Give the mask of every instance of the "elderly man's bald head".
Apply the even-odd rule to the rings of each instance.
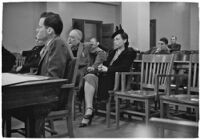
[[[72,46],[77,45],[78,45],[78,42],[79,44],[82,38],[82,36],[83,36],[81,31],[77,29],[74,29],[70,31],[68,39],[68,44],[70,45],[74,45]]]

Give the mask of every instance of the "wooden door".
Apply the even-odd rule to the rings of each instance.
[[[113,39],[111,37],[114,32],[114,24],[112,23],[108,23],[110,24],[103,24],[102,27],[102,47],[103,47],[108,50],[113,49]]]
[[[78,29],[82,31],[83,35],[82,42],[87,42],[91,39],[90,38],[94,37],[97,38],[97,39],[101,44],[102,40],[102,21],[91,20],[81,19],[72,19],[73,30],[74,29]]]
[[[84,42],[84,37],[85,39],[84,34],[84,20],[82,19],[72,19],[72,28],[75,29],[80,29],[78,30],[82,31],[83,35],[83,37],[81,41],[82,42]]]
[[[156,46],[156,19],[152,19],[151,21],[150,19],[150,49]]]

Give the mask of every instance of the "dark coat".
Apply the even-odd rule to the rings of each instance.
[[[78,70],[76,86],[78,85],[80,88],[83,84],[83,78],[86,73],[87,75],[87,68],[90,66],[94,67],[95,69],[106,60],[106,53],[101,49],[97,47],[96,48],[92,47],[92,45],[80,43],[78,47],[78,51],[75,53],[77,53],[76,55],[80,58],[79,61],[79,66]],[[73,48],[72,51],[73,53]]]
[[[170,44],[171,45],[168,45],[169,50],[170,48],[170,52],[179,51],[181,50],[181,45],[179,44]]]
[[[10,72],[12,68],[15,64],[16,57],[9,51],[3,47],[2,48],[2,72]]]
[[[166,47],[162,47],[160,50],[158,47],[154,47],[149,50],[145,52],[142,53],[147,54],[169,54],[170,52],[170,50]]]
[[[37,46],[33,47],[33,49],[28,51],[24,51],[22,52],[22,56],[25,56],[26,58],[24,65],[23,65],[21,70],[18,72],[23,73],[25,73],[30,72],[30,68],[38,68],[39,63],[40,59],[40,53],[41,49],[45,46],[43,45],[39,46]]]
[[[112,65],[109,65],[113,58],[116,52],[116,50],[114,50],[110,51],[107,60],[102,64],[108,67],[108,71],[105,73],[103,73],[99,74],[99,83],[98,91],[97,95],[98,99],[103,100],[107,100],[109,95],[108,94],[108,90],[112,90],[114,86],[115,72],[125,72],[130,71],[131,66],[133,62],[136,57],[136,51],[131,48],[126,48],[113,63]]]
[[[65,76],[66,71],[65,71],[68,67],[69,66],[69,62],[73,59],[73,55],[72,52],[65,42],[59,37],[57,37],[53,39],[47,47],[45,44],[46,49],[42,55],[41,56],[40,63],[39,61],[38,75],[49,76],[49,77],[64,78]]]

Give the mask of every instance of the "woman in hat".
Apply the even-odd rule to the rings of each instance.
[[[86,109],[85,114],[79,126],[80,127],[84,127],[90,125],[92,121],[92,119],[94,115],[93,102],[93,98],[96,91],[99,100],[107,100],[108,98],[108,90],[112,90],[114,86],[115,71],[116,72],[122,72],[129,71],[134,59],[136,58],[136,51],[132,50],[134,49],[132,48],[127,47],[129,46],[128,36],[120,26],[120,29],[116,28],[116,31],[112,36],[114,43],[114,49],[110,51],[108,55],[107,60],[102,63],[104,64],[99,65],[98,68],[98,74],[88,74],[84,77],[85,81],[84,88],[84,94]]]

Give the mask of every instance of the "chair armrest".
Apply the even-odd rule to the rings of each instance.
[[[175,78],[180,77],[178,78],[183,77],[188,77],[188,75],[184,74],[178,74],[180,75],[176,74],[158,74],[157,73],[155,82],[156,86],[155,84],[155,90],[158,96],[159,84],[158,85],[159,81],[158,83],[160,77],[166,77],[166,81],[167,79],[166,83],[167,83],[166,93],[168,96],[171,91],[170,85],[171,83],[171,79],[169,78],[173,77],[177,77]]]
[[[74,88],[74,83],[70,83],[68,84],[64,84],[60,87],[63,89],[72,88]]]

